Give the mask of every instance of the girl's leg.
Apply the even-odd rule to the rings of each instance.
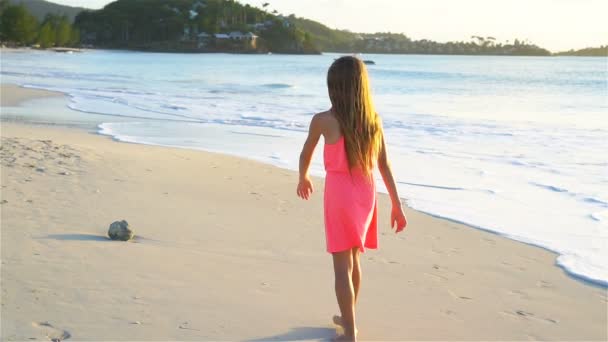
[[[356,305],[358,298],[361,280],[360,252],[359,247],[356,247],[351,250],[352,261],[353,263],[353,268],[351,278],[353,284],[354,292],[354,300]],[[333,319],[334,324],[341,326],[343,326],[342,316],[334,316]]]
[[[353,264],[352,250],[347,250],[341,252],[333,253],[333,258],[335,278],[335,288],[338,304],[341,312],[342,324],[345,333],[344,337],[350,340],[356,340],[355,329],[356,331],[355,316],[355,293],[352,280]]]
[[[352,252],[353,265],[352,278],[351,276],[354,289],[355,299],[355,303],[356,305],[359,293],[359,292],[361,280],[361,276],[360,255],[360,251],[359,247],[356,247],[351,250]]]

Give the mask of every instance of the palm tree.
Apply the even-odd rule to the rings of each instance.
[[[267,8],[270,4],[267,2],[266,2],[262,4],[262,6],[264,14],[264,20],[266,20]]]

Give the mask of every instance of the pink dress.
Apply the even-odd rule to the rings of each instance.
[[[360,169],[354,169],[350,173],[343,135],[335,144],[324,144],[324,162],[326,173],[324,197],[324,215],[327,251],[333,253],[359,247],[362,252],[367,248],[377,249],[377,205],[375,181],[373,176],[365,176]]]

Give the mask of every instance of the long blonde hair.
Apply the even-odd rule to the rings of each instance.
[[[330,100],[332,104],[332,111],[338,121],[344,137],[346,153],[350,169],[360,167],[365,175],[370,175],[380,150],[382,136],[380,119],[375,110],[372,99],[367,69],[364,63],[356,57],[347,56],[336,59],[329,69],[327,77],[327,83]]]

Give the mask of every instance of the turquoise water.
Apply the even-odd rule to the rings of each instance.
[[[377,63],[369,68],[377,109],[383,118],[390,154],[401,194],[412,208],[499,233],[511,238],[544,247],[559,253],[557,263],[573,275],[603,284],[608,284],[608,88],[607,58],[366,55]],[[61,54],[42,52],[2,53],[2,81],[38,88],[62,91],[70,96],[65,106],[80,114],[47,113],[50,120],[90,120],[99,126],[99,131],[123,141],[216,151],[245,157],[291,169],[297,169],[297,159],[311,116],[329,107],[325,84],[326,69],[338,55],[328,54],[317,56],[198,54],[163,54],[108,51],[93,51],[80,54]],[[318,149],[312,168],[314,173],[323,175],[322,159]],[[31,103],[27,110],[35,110],[37,105]],[[20,116],[19,109],[12,109],[13,114]]]

